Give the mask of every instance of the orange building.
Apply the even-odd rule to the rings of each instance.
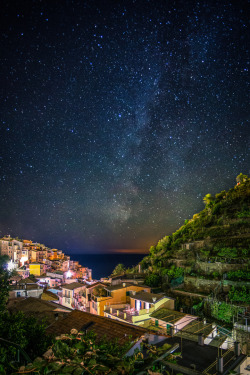
[[[137,285],[130,283],[125,283],[125,282],[117,285],[105,286],[93,289],[91,297],[90,312],[97,315],[104,316],[104,311],[106,306],[115,305],[125,305],[126,303],[130,303],[130,297],[134,291],[134,293],[141,291],[150,292],[151,288],[147,286],[141,285]]]

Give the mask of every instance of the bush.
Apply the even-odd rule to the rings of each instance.
[[[246,288],[246,286],[243,286],[239,288],[236,288],[233,286],[230,291],[228,295],[228,296],[231,301],[239,302],[248,303],[250,302],[250,292],[249,288]]]
[[[147,277],[146,276],[145,282],[144,280],[145,285],[152,287],[158,287],[161,283],[161,277],[157,274],[152,274]]]
[[[231,271],[227,273],[227,279],[235,281],[242,280],[250,280],[250,272],[248,271],[238,270],[236,271]]]
[[[210,301],[208,306],[207,306],[211,311],[211,316],[217,319],[225,322],[230,323],[233,321],[233,316],[242,311],[242,309],[237,306],[232,305],[225,302],[222,302],[214,300],[215,301]]]

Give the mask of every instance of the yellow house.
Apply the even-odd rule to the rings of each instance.
[[[123,305],[130,302],[130,298],[132,294],[141,291],[150,292],[151,288],[147,286],[142,285],[138,285],[126,282],[116,285],[106,286],[94,289],[93,290],[91,295],[90,312],[97,315],[104,316],[104,311],[106,306],[115,305]]]
[[[32,274],[36,276],[41,276],[39,275],[43,274],[43,269],[42,264],[38,263],[30,263],[29,266],[30,274]]]

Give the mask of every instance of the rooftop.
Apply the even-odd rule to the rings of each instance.
[[[63,284],[62,287],[63,289],[72,290],[77,289],[75,288],[85,287],[85,285],[81,283],[75,282],[68,284]]]
[[[22,284],[36,284],[37,280],[38,281],[37,279],[25,278],[21,280],[17,283]]]
[[[142,291],[140,291],[135,294],[136,295],[131,295],[130,298],[139,300],[150,303],[155,303],[165,297],[167,297],[164,294],[158,294],[150,293]],[[169,299],[173,299],[169,297],[168,297]]]
[[[105,286],[106,288],[106,284],[105,284],[101,282],[96,282],[92,284],[86,286],[87,289],[90,289],[95,287],[99,285],[101,286]]]
[[[77,310],[73,310],[72,312],[68,314],[65,318],[53,323],[46,331],[49,334],[56,336],[62,334],[68,334],[73,328],[79,331],[86,329],[89,325],[89,329],[97,334],[97,339],[100,339],[106,336],[107,339],[111,341],[118,339],[118,343],[122,345],[129,341],[129,342],[138,339],[148,331],[146,329],[128,324],[121,322],[116,321],[112,319],[99,316]]]
[[[131,283],[126,282],[128,283],[122,283],[115,285],[105,286],[105,289],[109,291],[112,291],[121,289],[125,289],[127,287],[135,285]]]
[[[41,299],[44,300],[50,301],[55,300],[59,300],[59,297],[54,293],[50,291],[47,290],[43,292],[41,296]]]
[[[197,343],[186,339],[174,336],[176,337],[167,339],[166,342],[172,345],[178,343],[181,352],[181,356],[177,358],[177,364],[184,367],[189,369],[189,372],[185,373],[191,373],[190,370],[194,374],[200,374],[206,370],[210,366],[212,366],[208,373],[213,374],[217,373],[215,365],[215,362],[218,356],[218,348],[213,347],[208,345],[201,346]],[[224,371],[229,370],[230,366],[237,361],[233,351],[220,349],[220,353],[224,358]],[[237,360],[243,359],[246,356],[240,355]],[[183,372],[180,367],[178,372]],[[171,369],[171,363],[170,366]],[[214,366],[211,365],[214,364]]]
[[[13,300],[10,300],[7,306],[8,310],[12,313],[15,313],[21,310],[27,317],[32,316],[36,317],[38,320],[47,319],[48,323],[54,322],[56,317],[61,318],[72,311],[71,309],[65,307],[55,303],[32,297],[27,298],[23,299],[18,298]]]
[[[177,311],[168,309],[163,307],[155,311],[151,314],[152,317],[160,320],[174,324],[184,317],[188,315],[187,314]]]

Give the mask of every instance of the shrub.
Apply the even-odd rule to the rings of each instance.
[[[147,277],[146,278],[144,282],[147,286],[154,287],[158,287],[160,285],[161,281],[161,277],[157,274],[152,274]]]
[[[228,295],[229,299],[232,301],[238,302],[249,303],[250,301],[250,292],[249,288],[246,288],[246,286],[241,286],[243,287],[236,288],[233,286],[230,291]]]

